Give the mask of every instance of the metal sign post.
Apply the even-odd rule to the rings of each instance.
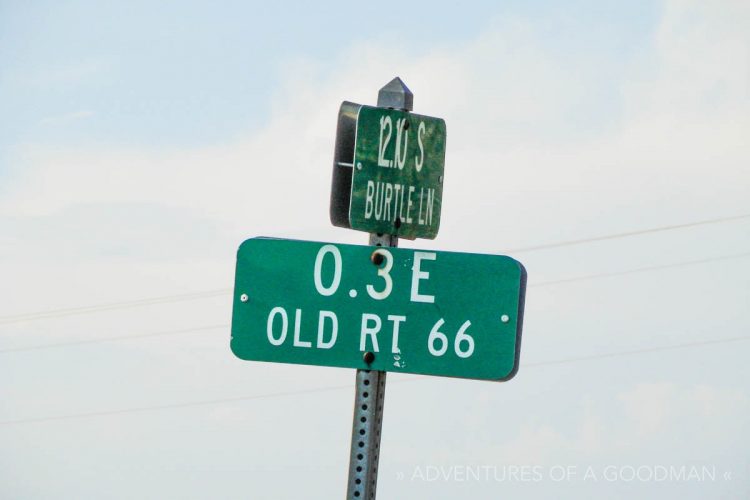
[[[386,371],[356,370],[355,394],[347,494],[347,500],[367,499],[372,500],[376,499],[377,477],[384,406],[386,378]],[[381,107],[387,107],[409,111],[413,110],[413,94],[397,76],[379,91],[377,105]],[[369,237],[369,244],[373,246],[398,247],[398,237],[393,235],[372,233]],[[372,362],[374,355],[370,352],[365,352],[365,361]]]
[[[510,380],[518,371],[525,292],[526,273],[522,264],[508,256],[397,248],[399,239],[434,238],[439,228],[445,155],[445,122],[439,118],[412,114],[413,95],[397,77],[379,91],[377,107],[344,102],[339,111],[333,171],[330,213],[332,224],[369,233],[369,245],[352,245],[262,237],[249,238],[238,247],[233,304],[231,350],[240,360],[340,367],[357,369],[347,495],[348,500],[375,500],[387,371],[497,381]]]
[[[356,375],[354,410],[348,480],[347,499],[375,499],[385,392],[386,378],[386,371],[357,370]],[[369,244],[375,246],[396,247],[398,243],[398,238],[391,235],[370,234]],[[371,363],[374,359],[374,354],[367,351],[364,355],[366,362]]]

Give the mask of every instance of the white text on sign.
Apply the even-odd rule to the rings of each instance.
[[[302,330],[303,311],[299,308],[289,309],[279,306],[271,308],[267,317],[266,326],[267,341],[276,347],[291,343],[293,347],[314,349],[330,349],[337,345],[339,326],[338,316],[334,311],[320,310],[313,313],[317,315],[317,330],[314,334]],[[359,351],[376,353],[387,351],[394,355],[400,355],[399,337],[408,327],[408,316],[399,314],[388,314],[382,315],[369,312],[362,312],[359,331]],[[341,253],[335,245],[325,244],[318,251],[312,271],[312,281],[316,291],[321,297],[330,297],[337,293],[341,284],[343,271],[343,261]],[[440,357],[446,354],[451,346],[456,356],[463,359],[471,357],[475,349],[475,339],[467,332],[472,322],[468,320],[461,325],[452,340],[441,329],[446,322],[440,317],[429,332],[421,332],[426,338],[425,348],[431,356]],[[429,266],[437,262],[437,252],[414,251],[412,261],[409,300],[413,303],[435,304],[436,296],[425,292],[423,286],[430,278]],[[373,253],[380,261],[372,283],[366,284],[365,289],[371,299],[379,301],[387,299],[394,290],[394,281],[390,273],[394,264],[393,254],[385,248],[378,248]],[[323,267],[333,265],[333,273],[324,284]],[[389,336],[390,342],[384,341],[383,335]],[[357,295],[350,292],[351,298]]]

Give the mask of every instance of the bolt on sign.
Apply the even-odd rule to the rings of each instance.
[[[231,350],[241,359],[492,380],[508,380],[514,376],[518,368],[526,274],[524,267],[512,258],[503,256],[350,245],[254,237],[244,242],[238,252],[232,324]]]
[[[340,107],[334,162],[334,172],[331,199],[331,219],[334,225],[375,233],[390,234],[409,239],[421,238],[434,239],[437,235],[440,222],[445,156],[446,128],[444,120],[389,108],[367,106],[345,102]]]

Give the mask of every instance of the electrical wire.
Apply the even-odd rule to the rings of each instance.
[[[223,329],[224,330],[229,330],[230,324],[221,324],[174,330],[163,331],[150,333],[124,335],[93,339],[86,339],[74,341],[40,344],[31,346],[0,349],[0,353],[20,352],[54,348],[76,346],[91,344],[121,341],[123,340],[140,339],[153,337],[173,335]]]
[[[704,225],[708,225],[746,219],[750,219],[750,214],[738,215],[680,224],[663,226],[652,228],[612,234],[608,235],[543,244],[512,249],[505,251],[508,253],[519,253],[546,249],[577,245],[588,243],[624,238],[639,235],[668,231]]]
[[[681,267],[744,258],[750,256],[750,252],[736,254],[676,263],[645,267],[622,271],[602,273],[576,277],[535,283],[529,285],[529,287],[539,287],[591,280],[601,278],[621,276],[630,274],[646,272]]]
[[[11,315],[0,316],[0,325],[4,325],[45,319],[49,319],[75,315],[89,314],[122,309],[140,307],[158,304],[202,299],[224,295],[232,291],[228,288],[222,288],[191,293],[98,304],[68,308],[55,309]],[[518,253],[569,246],[660,232],[747,219],[750,218],[750,213],[679,224],[668,225],[595,237],[549,243],[506,250],[505,253]]]
[[[231,289],[217,289],[190,293],[158,297],[140,299],[68,308],[47,310],[13,315],[0,316],[0,325],[16,323],[75,315],[81,315],[121,309],[140,307],[159,304],[196,300],[220,296],[231,292]]]
[[[351,387],[346,385],[238,397],[196,401],[102,411],[0,421],[0,425],[49,422],[173,409],[178,409],[244,401],[279,398],[346,389]],[[192,293],[61,309],[34,312],[0,317],[0,325],[80,314],[88,314],[97,312],[213,297],[228,294],[230,289],[220,289]],[[522,364],[524,368],[529,368],[591,361],[601,359],[688,348],[698,346],[724,344],[750,340],[750,336],[700,341],[672,345],[606,353]],[[750,218],[750,214],[736,216],[615,234],[605,236],[560,242],[514,249],[509,251],[515,253],[574,245],[697,226]],[[229,328],[228,324],[223,324],[142,334],[117,336],[104,339],[91,339],[0,350],[0,352],[13,352],[142,338]],[[605,273],[530,284],[529,287],[546,286],[650,271],[746,257],[750,256],[750,252],[685,262],[640,268],[619,272]],[[423,380],[427,378],[418,376],[410,379],[395,381],[391,383]]]
[[[731,343],[750,340],[750,336],[741,336],[729,338],[697,341],[666,346],[659,346],[632,350],[598,354],[537,362],[527,363],[522,366],[526,368],[557,365],[597,360],[618,357],[665,351],[709,345]]]
[[[92,339],[53,343],[22,347],[0,349],[0,354],[5,353],[29,351],[60,347],[76,346],[88,344],[154,337],[220,329],[227,330],[232,326],[228,324],[206,326],[150,333],[115,336],[106,338]],[[602,278],[621,276],[625,275],[673,268],[741,258],[750,256],[750,252],[717,257],[664,265],[639,268],[618,272],[603,273],[529,284],[528,288],[541,287],[585,281]]]
[[[118,409],[61,415],[6,420],[0,421],[0,426],[71,420],[165,410],[217,405],[220,404],[289,397],[340,390],[351,389],[352,385],[338,385],[336,386],[322,387],[309,389],[225,398],[191,401],[176,403]],[[699,346],[724,344],[750,340],[750,336],[698,341],[633,350],[611,352],[571,358],[528,363],[521,364],[521,369],[525,369],[546,366],[568,364],[618,357],[682,349]],[[393,381],[389,384],[410,382],[429,379],[429,376],[416,376],[412,378]]]

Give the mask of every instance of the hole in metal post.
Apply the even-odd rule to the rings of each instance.
[[[383,263],[384,259],[384,257],[382,253],[376,250],[371,255],[371,261],[374,265],[379,266]]]

